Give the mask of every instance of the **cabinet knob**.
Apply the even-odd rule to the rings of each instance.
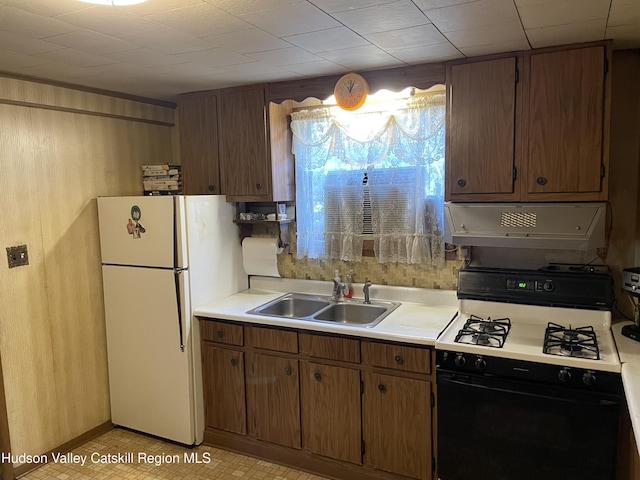
[[[458,182],[456,182],[459,187],[465,187],[466,185],[466,180],[465,180],[461,178],[456,181]]]
[[[322,380],[320,379],[322,378],[320,373],[319,372],[315,372],[314,374],[314,378],[318,381]]]
[[[290,375],[292,374],[292,370],[291,367],[288,366],[284,368],[284,372],[286,375]]]
[[[546,185],[547,181],[548,180],[544,177],[537,177],[536,181],[538,185]]]
[[[383,393],[387,392],[386,391],[386,386],[383,384],[379,384],[378,386],[378,390]]]
[[[218,330],[217,333],[218,338],[223,338],[224,334],[225,333],[221,330]]]
[[[210,192],[214,192],[215,190],[215,186],[213,185],[209,185],[208,187],[208,191]]]
[[[237,359],[233,358],[230,362],[233,367],[237,366],[238,362]]]
[[[256,183],[256,189],[260,190],[262,188],[262,184],[260,183]]]
[[[396,355],[395,358],[394,358],[397,364],[402,365],[404,362],[403,357],[400,355]]]

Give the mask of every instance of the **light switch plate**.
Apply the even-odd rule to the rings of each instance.
[[[6,250],[7,250],[8,264],[9,268],[27,265],[29,264],[27,246],[25,245],[19,245],[21,246],[7,247]]]

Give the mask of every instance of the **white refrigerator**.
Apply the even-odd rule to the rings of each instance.
[[[130,197],[97,197],[100,233],[112,423],[187,445],[199,444],[203,441],[204,423],[204,407],[198,323],[191,313],[192,309],[248,288],[247,276],[243,270],[240,240],[233,222],[232,206],[221,196],[134,196]]]

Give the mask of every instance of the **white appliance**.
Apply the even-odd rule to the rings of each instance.
[[[133,196],[129,197],[101,197],[97,198],[100,233],[112,423],[188,445],[202,443],[204,428],[204,413],[198,320],[192,315],[192,309],[248,288],[248,280],[242,266],[241,244],[233,224],[233,208],[220,196]]]

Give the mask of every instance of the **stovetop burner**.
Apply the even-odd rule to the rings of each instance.
[[[548,354],[583,358],[595,360],[600,360],[600,354],[597,342],[596,334],[592,326],[579,327],[574,329],[569,326],[568,328],[551,322],[549,322],[545,332],[545,337],[543,347],[543,353]]]
[[[458,343],[464,343],[499,348],[503,346],[506,338],[511,327],[510,319],[506,318],[494,319],[490,317],[484,319],[475,315],[471,315],[456,336],[454,341]]]

